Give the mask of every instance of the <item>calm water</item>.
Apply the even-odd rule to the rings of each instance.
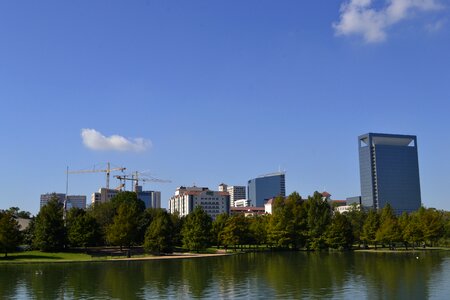
[[[238,298],[255,299],[298,299],[302,298],[369,299],[450,299],[450,252],[428,252],[417,254],[348,253],[271,253],[247,254],[224,257],[178,260],[61,264],[0,265],[0,298],[11,299],[118,299],[205,298],[228,299]]]

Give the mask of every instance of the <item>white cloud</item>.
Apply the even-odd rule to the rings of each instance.
[[[431,33],[436,32],[442,29],[446,23],[446,21],[447,20],[443,19],[441,20],[435,21],[437,22],[427,24],[425,27],[429,33],[430,31]]]
[[[135,138],[129,139],[119,135],[112,135],[108,137],[103,135],[99,132],[94,129],[81,129],[81,135],[83,143],[87,148],[94,150],[104,150],[123,151],[121,152],[129,151],[140,152],[145,150],[151,147],[151,141],[143,138]]]
[[[438,0],[382,0],[380,6],[380,1],[368,0],[347,0],[341,5],[340,14],[340,20],[332,25],[337,35],[361,35],[366,42],[371,43],[381,42],[385,40],[387,36],[387,29],[397,23],[409,18],[412,18],[416,12],[423,12],[434,11],[442,9],[443,7]]]

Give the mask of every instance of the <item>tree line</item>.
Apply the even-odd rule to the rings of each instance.
[[[410,214],[395,215],[391,206],[387,205],[380,211],[361,211],[356,207],[345,213],[334,212],[333,207],[317,192],[305,199],[295,192],[285,198],[279,196],[273,200],[273,214],[252,216],[220,214],[214,221],[199,207],[185,217],[169,213],[163,209],[145,209],[145,203],[139,200],[134,192],[121,192],[108,202],[96,204],[85,210],[74,208],[70,209],[65,217],[62,204],[54,197],[43,207],[24,232],[20,232],[16,218],[20,212],[24,218],[30,215],[15,208],[0,212],[0,249],[5,255],[21,244],[27,244],[30,248],[53,252],[73,248],[85,248],[97,246],[111,246],[126,247],[143,246],[146,251],[152,253],[170,253],[175,250],[202,251],[211,246],[222,247],[226,249],[248,247],[268,247],[273,249],[312,250],[335,249],[343,250],[358,247],[385,247],[394,248],[399,245],[406,247],[433,246],[440,245],[449,247],[450,233],[450,212],[422,208]]]

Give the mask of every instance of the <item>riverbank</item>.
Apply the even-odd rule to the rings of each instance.
[[[51,253],[36,251],[29,251],[25,252],[21,252],[8,254],[8,257],[0,257],[0,265],[5,264],[22,264],[45,263],[65,263],[88,262],[102,262],[133,261],[156,260],[178,259],[201,258],[223,256],[233,255],[233,253],[226,253],[222,252],[214,253],[177,253],[162,255],[147,255],[143,254],[130,257],[122,256],[109,256],[97,257],[82,253],[63,252]]]
[[[352,251],[356,252],[360,252],[379,253],[421,253],[433,251],[450,251],[450,248],[442,247],[428,247],[424,248],[414,248],[416,249],[411,248],[405,249],[407,248],[399,248],[393,249],[383,248],[373,249],[375,248],[365,249],[356,249]]]

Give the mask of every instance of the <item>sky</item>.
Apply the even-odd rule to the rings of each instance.
[[[357,136],[369,132],[417,135],[422,198],[423,206],[450,210],[450,203],[445,189],[450,183],[450,100],[450,0],[333,0],[277,1],[259,0],[237,1],[109,1],[0,1],[0,139],[1,181],[0,208],[17,206],[34,214],[38,212],[40,194],[66,191],[66,170],[103,169],[109,161],[113,167],[127,167],[125,172],[140,171],[160,179],[169,179],[170,183],[145,183],[144,190],[161,190],[163,208],[178,186],[205,186],[215,189],[222,182],[232,185],[246,185],[249,179],[279,170],[286,171],[286,193],[296,191],[305,197],[317,190],[331,192],[333,200],[360,195]],[[104,172],[69,175],[68,194],[90,195],[106,183]],[[111,178],[111,188],[120,185],[116,178]]]

